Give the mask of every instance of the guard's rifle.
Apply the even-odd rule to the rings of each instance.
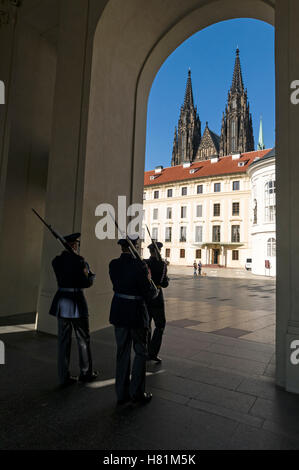
[[[133,257],[134,258],[139,260],[141,262],[140,263],[144,264],[144,262],[141,257],[138,251],[126,233],[126,236],[120,229],[118,224],[113,216],[109,210],[109,214],[112,219],[113,220],[118,232],[120,233],[122,237],[126,239],[127,243],[128,243],[130,252]],[[151,279],[149,279],[152,285],[157,289],[157,288],[153,280]]]
[[[60,235],[57,231],[54,230],[52,226],[45,221],[38,213],[35,209],[31,208],[34,213],[48,229],[51,233],[62,245],[66,250],[73,254],[77,254],[73,249],[70,244],[66,241],[64,237]],[[94,275],[90,269],[88,263],[85,262],[87,268],[90,275]]]
[[[146,227],[151,240],[156,252],[157,258],[159,262],[163,263],[163,270],[160,282],[160,284],[162,283],[166,274],[166,270],[167,266],[165,261],[163,260],[159,249],[156,243],[156,242],[152,237],[150,233],[150,231],[146,223]]]

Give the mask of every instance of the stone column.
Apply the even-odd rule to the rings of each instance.
[[[39,212],[43,213],[46,184],[50,135],[56,56],[54,47],[41,37],[40,33],[29,24],[22,20],[22,8],[14,8],[8,0],[0,5],[0,9],[8,7],[9,23],[0,26],[0,77],[6,84],[6,104],[0,106],[0,274],[0,315],[9,315],[36,311],[37,302],[42,236],[42,232],[31,211],[31,207],[35,207]]]
[[[57,69],[53,116],[51,151],[48,172],[46,207],[46,218],[62,236],[75,231],[81,232],[82,209],[83,199],[85,155],[84,151],[86,128],[88,93],[88,80],[86,80],[88,31],[88,15],[89,3],[85,0],[65,0],[61,3],[59,41],[57,55]],[[38,307],[38,330],[52,333],[56,332],[56,320],[48,315],[51,301],[56,290],[56,281],[50,261],[63,250],[49,233],[45,230],[42,255],[41,277]]]
[[[295,341],[299,341],[299,200],[298,193],[299,171],[299,142],[298,138],[299,120],[299,104],[292,104],[290,97],[293,91],[290,87],[292,82],[299,79],[299,28],[299,4],[297,0],[276,0],[275,22],[276,32],[276,161],[277,187],[277,300],[276,361],[277,369],[276,376],[277,384],[292,392],[299,393],[299,365],[291,363],[292,346],[296,347]]]

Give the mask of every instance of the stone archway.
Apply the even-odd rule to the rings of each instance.
[[[126,195],[129,203],[142,201],[146,125],[147,101],[151,85],[158,70],[170,53],[192,34],[216,22],[228,19],[242,17],[253,17],[274,24],[274,10],[268,3],[260,0],[239,2],[232,0],[221,0],[205,2],[191,1],[140,2],[140,0],[127,2],[124,12],[121,0],[116,0],[108,3],[95,30],[91,80],[85,175],[83,226],[89,231],[84,236],[89,238],[87,250],[92,258],[94,252],[100,249],[103,254],[98,258],[100,264],[107,267],[109,258],[115,255],[114,244],[108,241],[98,242],[89,228],[95,224],[94,210],[100,202],[108,202],[116,206],[118,195]],[[105,279],[102,297],[107,307],[111,295],[109,282]],[[101,320],[96,327],[101,325]]]

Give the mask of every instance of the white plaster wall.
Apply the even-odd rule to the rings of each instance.
[[[276,256],[272,257],[267,255],[267,243],[268,239],[273,238],[276,240],[276,226],[275,222],[267,222],[265,216],[265,184],[271,180],[276,180],[275,173],[275,158],[270,158],[254,164],[248,172],[251,179],[252,191],[250,209],[250,228],[252,247],[252,273],[260,275],[267,275],[276,276]],[[257,199],[257,224],[253,224],[253,211],[254,199]],[[265,268],[265,260],[269,260],[271,266],[270,270]]]

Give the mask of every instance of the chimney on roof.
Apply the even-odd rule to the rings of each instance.
[[[232,156],[232,160],[236,160],[240,158],[241,156],[241,154],[239,153],[234,154]]]
[[[191,166],[191,162],[189,161],[185,161],[187,162],[183,162],[183,168],[189,168]]]
[[[163,169],[163,167],[161,164],[160,166],[156,166],[155,169],[155,173],[158,174],[156,173],[161,173]]]

